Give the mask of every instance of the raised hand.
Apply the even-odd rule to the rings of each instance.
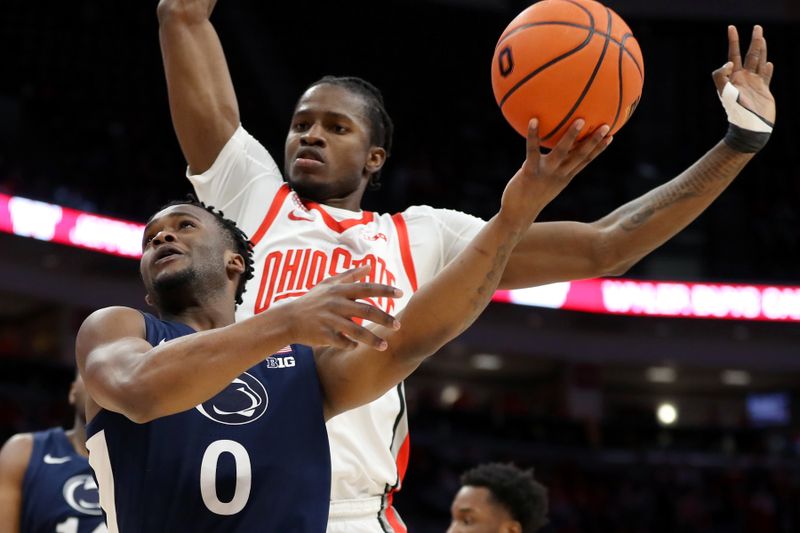
[[[544,155],[540,149],[538,133],[538,119],[532,119],[529,124],[527,139],[527,157],[521,168],[509,182],[503,195],[501,212],[530,224],[542,209],[560,193],[581,170],[605,150],[612,140],[613,136],[608,136],[609,126],[603,125],[580,142],[576,142],[585,124],[584,120],[579,119],[574,122],[552,150]]]
[[[739,90],[738,103],[743,107],[773,124],[776,116],[775,100],[769,88],[774,69],[774,65],[767,60],[767,42],[763,35],[763,28],[758,25],[754,26],[750,43],[743,62],[741,55],[739,38],[737,28],[731,25],[728,29],[728,62],[712,74],[718,93],[722,94],[726,84],[729,82]]]
[[[387,285],[363,282],[356,283],[370,274],[370,267],[359,267],[324,280],[306,294],[282,306],[294,340],[299,343],[315,346],[334,346],[340,348],[352,348],[359,342],[381,351],[387,348],[386,341],[376,335],[365,327],[354,322],[353,318],[366,320],[391,329],[399,329],[399,322],[392,316],[373,305],[357,301],[375,298],[394,298],[402,296],[402,290]]]

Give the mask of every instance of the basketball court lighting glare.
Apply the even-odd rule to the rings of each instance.
[[[504,365],[501,357],[497,355],[488,353],[479,353],[472,356],[471,360],[471,364],[475,369],[491,371],[499,370]]]
[[[723,384],[733,386],[748,386],[751,382],[751,376],[748,371],[738,370],[732,370],[728,369],[721,372],[721,380]]]
[[[451,406],[461,397],[462,391],[458,386],[454,385],[448,385],[442,389],[440,400],[443,405],[447,406]]]
[[[671,367],[649,367],[646,371],[646,377],[648,381],[656,383],[673,383],[676,379],[676,370]]]
[[[658,405],[657,412],[657,418],[660,424],[667,426],[673,425],[677,421],[678,417],[678,413],[677,409],[673,404],[668,402],[665,402]]]

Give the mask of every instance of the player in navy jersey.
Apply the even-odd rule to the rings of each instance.
[[[400,296],[399,290],[386,285],[352,282],[370,275],[366,266],[324,280],[302,297],[273,307],[249,319],[234,323],[234,312],[252,268],[252,250],[234,224],[215,211],[198,204],[176,203],[155,214],[145,227],[140,268],[148,299],[158,312],[158,319],[129,308],[115,307],[95,311],[81,326],[76,343],[77,362],[87,387],[87,446],[100,490],[100,501],[111,532],[269,531],[320,532],[326,528],[330,482],[330,460],[324,420],[375,399],[404,379],[425,359],[469,325],[489,302],[512,249],[544,206],[570,181],[550,178],[532,125],[526,162],[508,184],[498,213],[445,269],[415,294],[396,320],[376,306],[356,301]],[[351,317],[372,321],[372,331],[354,322]]]
[[[78,376],[70,387],[69,401],[75,408],[74,426],[70,429],[54,428],[40,432],[16,434],[0,450],[0,533],[105,533],[106,529],[99,504],[98,490],[87,460],[84,405],[86,395],[82,379]]]

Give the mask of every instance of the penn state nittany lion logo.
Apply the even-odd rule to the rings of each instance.
[[[195,407],[206,417],[219,423],[229,425],[241,425],[253,422],[262,416],[267,409],[268,397],[266,390],[262,383],[248,373],[243,373],[231,383],[228,387],[211,399]]]
[[[75,510],[84,514],[98,516],[102,514],[99,502],[99,493],[97,484],[92,476],[83,474],[74,476],[68,479],[63,487],[63,496],[68,505]]]

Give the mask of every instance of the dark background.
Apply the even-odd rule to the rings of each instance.
[[[747,393],[777,391],[793,394],[797,388],[798,325],[605,317],[494,305],[467,335],[451,344],[407,382],[412,433],[411,466],[397,505],[413,531],[443,531],[460,471],[485,460],[512,460],[535,471],[551,489],[553,531],[620,532],[659,531],[795,531],[800,529],[797,425],[753,428],[743,411]],[[528,3],[497,0],[278,3],[222,0],[213,18],[225,48],[237,91],[243,124],[281,160],[283,141],[295,100],[308,84],[326,74],[362,75],[380,87],[396,126],[395,149],[384,173],[384,189],[366,196],[366,209],[396,211],[414,203],[454,208],[487,218],[496,211],[503,186],[524,158],[524,142],[503,120],[491,92],[489,70],[494,44],[505,26]],[[778,124],[769,145],[698,221],[626,274],[637,278],[799,284],[798,210],[800,166],[793,120],[798,115],[800,10],[794,1],[618,1],[607,2],[629,23],[643,50],[646,72],[642,103],[610,147],[545,211],[542,219],[592,221],[681,172],[721,138],[727,125],[709,74],[726,61],[726,24],[736,23],[746,44],[753,24],[762,22],[776,69],[772,88],[778,103]],[[142,221],[162,203],[191,191],[170,122],[158,44],[155,2],[29,2],[6,0],[0,22],[0,192]],[[72,372],[72,338],[85,314],[102,305],[141,302],[135,262],[8,236],[0,238],[0,438],[71,420],[64,398]],[[673,428],[658,427],[652,414],[656,401],[675,400],[685,414]],[[646,381],[645,370],[652,365],[676,367],[679,378],[669,385]],[[589,391],[600,412],[590,417],[576,415],[571,402],[577,391]],[[738,388],[721,385],[718,372],[731,368],[749,371],[751,384]],[[491,352],[502,360],[501,371],[483,371],[472,363],[475,353]]]

